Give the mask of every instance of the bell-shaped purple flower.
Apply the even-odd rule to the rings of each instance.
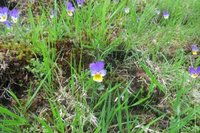
[[[6,7],[0,7],[0,22],[5,22],[7,20],[8,16],[8,8]]]
[[[11,18],[13,23],[17,23],[19,16],[19,10],[18,9],[14,9],[10,11],[9,14]]]
[[[200,72],[200,66],[199,66],[195,69],[194,67],[190,67],[189,70],[189,72],[192,78],[197,78],[199,76]]]
[[[73,16],[73,14],[75,10],[75,8],[71,2],[69,2],[66,4],[67,8],[66,9],[68,16]]]
[[[197,55],[197,53],[199,50],[197,46],[198,45],[193,44],[192,47],[192,53],[193,55]]]
[[[76,0],[76,2],[78,6],[78,7],[82,7],[84,3],[84,0]]]
[[[164,19],[168,19],[169,17],[169,12],[167,11],[163,11],[163,15]]]
[[[104,68],[105,63],[102,61],[96,61],[98,62],[91,63],[90,66],[91,76],[92,76],[94,81],[98,82],[102,82],[103,80],[103,78],[106,74],[106,70]]]

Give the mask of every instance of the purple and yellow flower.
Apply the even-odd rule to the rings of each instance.
[[[195,69],[194,67],[190,67],[189,70],[189,72],[192,78],[197,78],[199,76],[200,72],[200,66],[199,66]]]
[[[69,16],[73,16],[73,14],[75,10],[75,8],[71,2],[69,2],[68,1],[66,10],[68,15]]]
[[[7,20],[8,16],[8,8],[6,7],[2,7],[4,8],[0,7],[0,22],[5,22]]]
[[[78,6],[78,7],[82,7],[84,3],[84,0],[76,0],[76,2]]]
[[[163,15],[164,19],[168,19],[169,17],[169,12],[167,11],[163,11]]]
[[[192,53],[193,55],[197,55],[197,53],[199,50],[197,46],[198,45],[193,44],[192,47]]]
[[[7,19],[4,23],[7,27],[9,29],[10,29],[12,25],[11,22],[10,23]]]
[[[91,63],[89,67],[90,67],[91,75],[92,76],[94,81],[98,82],[102,82],[103,80],[103,78],[106,74],[106,70],[104,68],[105,63],[102,61],[96,61],[98,62]]]
[[[17,23],[17,21],[19,17],[19,10],[18,9],[14,9],[10,11],[9,14],[11,18],[13,23]]]

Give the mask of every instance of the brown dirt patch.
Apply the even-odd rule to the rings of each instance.
[[[32,51],[30,46],[20,45],[0,45],[0,90],[0,104],[5,104],[9,103],[10,97],[7,91],[7,90],[11,90],[15,93],[18,98],[22,97],[24,92],[28,87],[30,83],[33,79],[33,75],[25,69],[25,66],[28,65],[28,60],[32,58],[34,55]]]

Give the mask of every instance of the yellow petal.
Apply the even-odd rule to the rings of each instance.
[[[3,15],[5,16],[0,17],[0,22],[5,22],[7,19],[7,15]]]
[[[17,18],[13,17],[11,17],[13,22],[13,23],[17,23]]]
[[[194,55],[197,55],[197,51],[192,51],[193,56]]]
[[[192,74],[191,77],[193,78],[197,78],[198,76],[198,74]]]
[[[68,16],[73,16],[73,12],[71,11],[67,11]]]
[[[93,76],[93,80],[97,82],[102,82],[103,80],[103,76],[100,74],[98,73]]]

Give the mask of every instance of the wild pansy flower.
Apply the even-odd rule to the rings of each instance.
[[[76,2],[78,6],[78,7],[82,7],[84,3],[84,0],[76,0]]]
[[[7,20],[8,16],[8,8],[6,7],[0,7],[0,22],[5,22]]]
[[[11,22],[10,23],[7,19],[4,23],[7,27],[9,29],[10,29],[12,25]]]
[[[9,14],[11,18],[13,23],[17,23],[17,21],[19,17],[19,10],[18,9],[14,9],[10,11]]]
[[[189,70],[189,72],[192,78],[197,78],[199,76],[200,72],[200,66],[195,69],[194,67],[190,67]]]
[[[199,50],[197,46],[198,45],[193,44],[192,47],[192,53],[193,55],[197,55],[197,53]]]
[[[102,82],[103,80],[103,78],[106,74],[106,70],[104,68],[105,63],[102,61],[96,61],[98,62],[91,63],[89,67],[90,67],[91,75],[92,76],[94,81],[98,82]]]
[[[67,13],[69,16],[73,16],[73,14],[75,10],[75,9],[72,3],[70,2],[67,3],[67,7],[66,11],[67,9]]]
[[[157,16],[158,14],[159,16],[161,12],[158,8],[156,11]]]
[[[50,13],[50,18],[53,19],[53,17],[57,15],[57,13],[55,9],[52,9]]]
[[[168,11],[164,11],[163,14],[164,19],[168,19],[169,17],[169,12]]]
[[[127,15],[130,11],[130,8],[129,7],[125,7],[124,10],[124,11]]]

